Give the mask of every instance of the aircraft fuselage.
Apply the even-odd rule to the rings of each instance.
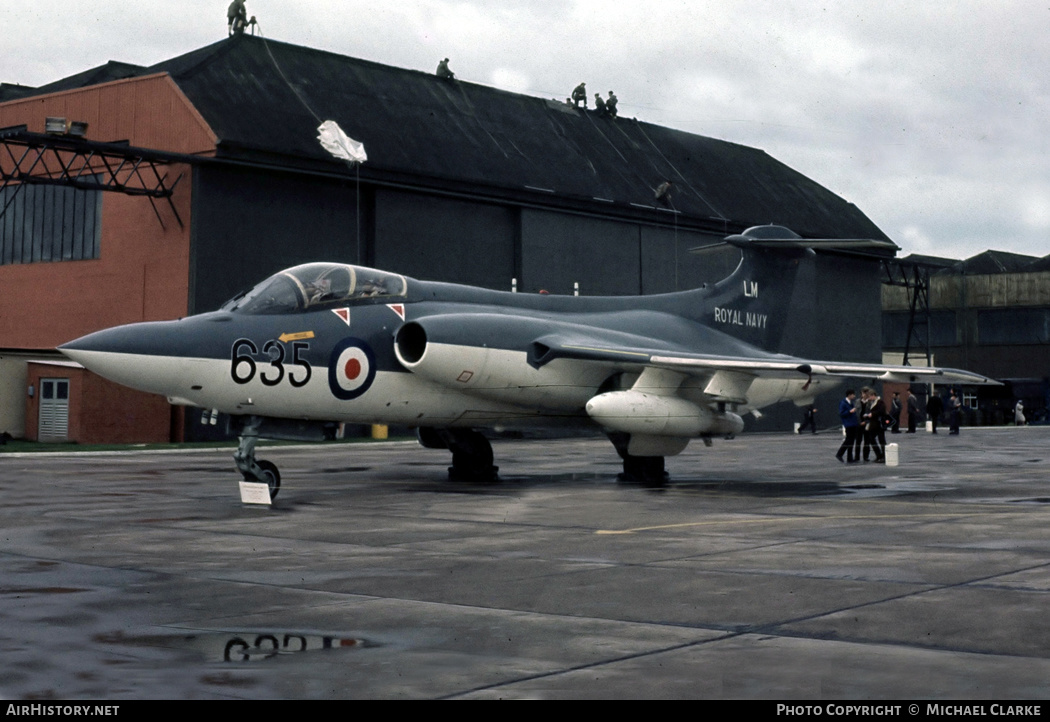
[[[668,353],[703,346],[736,355],[758,351],[694,322],[657,310],[603,310],[590,299],[536,297],[557,310],[541,311],[532,298],[522,306],[509,304],[525,296],[490,292],[507,300],[507,304],[467,304],[459,300],[406,300],[395,303],[368,302],[290,315],[250,315],[222,310],[168,322],[137,324],[99,332],[65,348],[67,353],[101,375],[127,386],[168,397],[173,403],[213,409],[229,414],[360,423],[379,423],[412,426],[533,426],[539,424],[592,424],[583,407],[613,375],[622,375],[616,385],[629,387],[645,367],[640,354],[602,349],[618,359],[621,371],[611,370],[607,362],[555,358],[540,366],[530,362],[527,346],[533,338],[555,330],[599,329],[625,342],[638,341],[638,335],[621,329],[642,327],[650,334],[677,339],[664,345]],[[429,319],[453,329],[446,340],[428,340],[420,358],[403,358],[409,342],[396,335],[407,323]],[[752,390],[757,406],[812,393],[801,376],[798,380],[768,379]],[[473,321],[470,328],[457,329],[448,319]],[[488,340],[479,343],[471,337],[480,335]]]

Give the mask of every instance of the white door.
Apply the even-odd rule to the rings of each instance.
[[[38,427],[38,439],[42,441],[63,441],[67,439],[68,433],[69,387],[69,379],[40,379],[40,397]]]

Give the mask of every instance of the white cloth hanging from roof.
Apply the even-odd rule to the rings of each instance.
[[[318,139],[324,149],[337,158],[353,163],[364,163],[367,159],[367,155],[363,144],[349,137],[345,133],[335,121],[326,120],[318,128]]]

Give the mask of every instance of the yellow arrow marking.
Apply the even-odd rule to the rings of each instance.
[[[282,334],[278,339],[283,343],[294,341],[307,339],[311,339],[315,337],[314,331],[304,331],[306,332],[301,332],[289,334]]]

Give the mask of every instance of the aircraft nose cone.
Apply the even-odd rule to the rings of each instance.
[[[95,373],[112,381],[140,390],[154,393],[167,394],[170,380],[170,370],[166,361],[172,354],[165,339],[170,322],[132,324],[99,331],[74,340],[58,347],[60,351],[69,358]]]
[[[58,347],[58,349],[75,360],[79,360],[78,356],[82,357],[87,353],[97,352],[118,353],[149,353],[151,349],[150,338],[156,338],[152,332],[160,323],[139,323],[101,330],[76,339]],[[154,350],[157,344],[153,344]]]
[[[109,335],[109,330],[89,334],[59,346],[58,350],[68,357],[75,361],[80,362],[84,358],[86,353],[101,351],[108,349],[111,344],[106,340]]]

